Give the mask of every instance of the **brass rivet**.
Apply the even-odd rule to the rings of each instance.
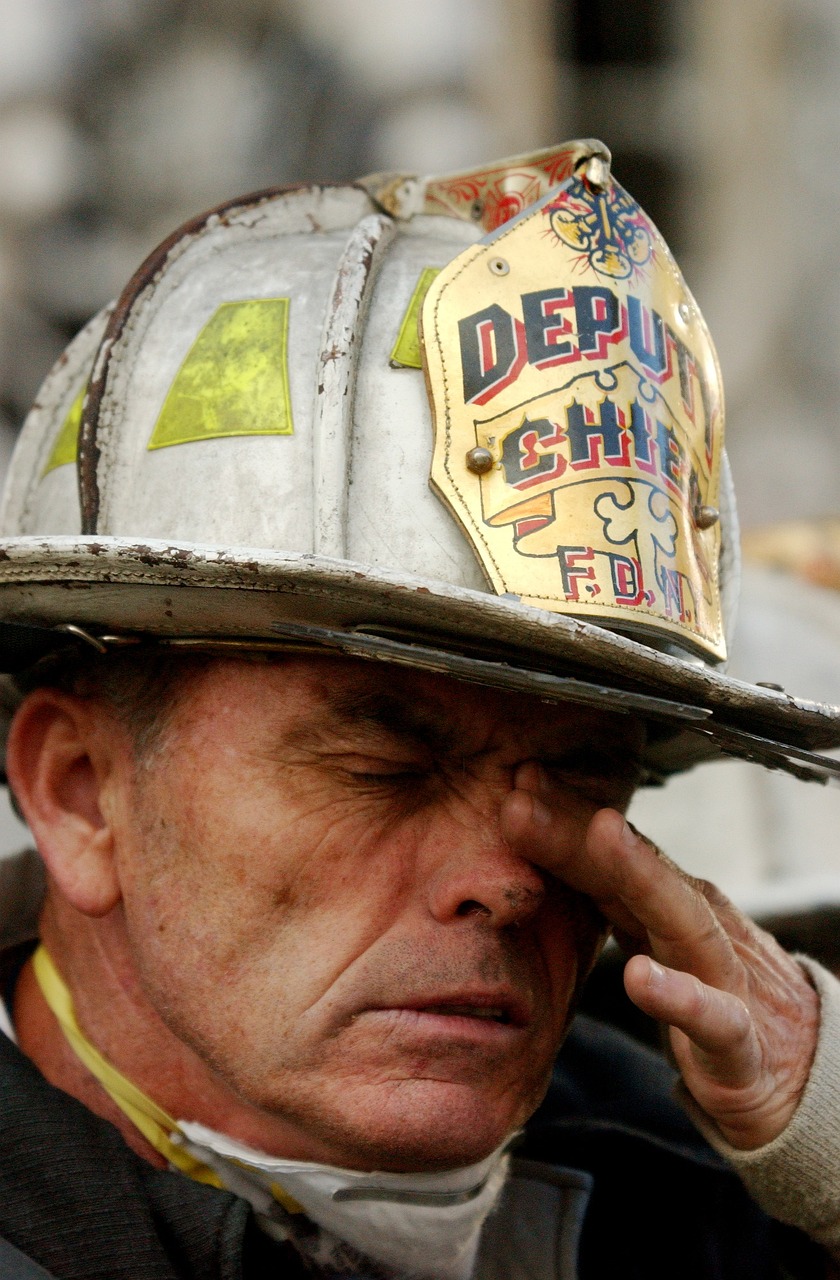
[[[466,464],[469,470],[475,474],[480,475],[486,474],[492,469],[494,462],[491,452],[485,448],[479,446],[468,451],[466,455]]]
[[[768,681],[756,681],[756,686],[773,691],[784,693],[785,691],[783,686],[777,683]]]
[[[504,259],[500,257],[494,257],[489,260],[488,265],[491,272],[497,275],[502,276],[507,275],[510,270],[508,262]]]
[[[484,201],[477,197],[472,203],[470,212],[473,219],[477,221],[480,221],[484,213]]]
[[[713,527],[720,521],[720,513],[715,507],[709,506],[700,506],[695,513],[695,524],[698,529],[705,530]]]

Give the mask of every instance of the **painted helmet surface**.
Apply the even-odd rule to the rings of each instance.
[[[406,664],[541,697],[607,705],[651,720],[650,772],[667,774],[722,750],[819,778],[836,766],[813,751],[840,743],[840,712],[728,679],[721,671],[737,593],[737,522],[723,443],[723,399],[716,355],[701,315],[658,231],[612,176],[603,144],[585,140],[443,179],[378,174],[352,185],[281,188],[233,202],[187,224],[150,256],[116,303],[80,333],[49,376],[20,436],[0,516],[0,660],[12,672],[65,645],[305,648]]]

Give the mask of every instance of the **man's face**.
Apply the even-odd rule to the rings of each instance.
[[[164,1020],[239,1097],[266,1114],[267,1147],[279,1154],[363,1168],[419,1169],[452,1166],[482,1158],[525,1120],[542,1096],[576,990],[602,940],[602,924],[588,902],[510,851],[499,835],[499,810],[519,764],[536,759],[556,783],[571,842],[582,842],[591,815],[602,806],[624,807],[634,786],[641,730],[626,717],[520,698],[396,668],[327,658],[276,663],[219,662],[191,681],[160,743],[133,769],[116,822],[118,862],[128,938],[144,990]]]

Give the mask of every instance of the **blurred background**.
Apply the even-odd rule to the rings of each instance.
[[[840,227],[840,170],[834,161],[840,142],[840,8],[834,0],[705,0],[429,0],[414,4],[382,0],[0,0],[0,403],[6,435],[13,434],[51,363],[83,320],[117,293],[146,253],[180,220],[228,196],[285,181],[350,178],[381,168],[437,173],[581,135],[602,137],[613,150],[615,172],[664,232],[701,304],[720,350],[728,396],[730,449],[745,527],[799,517],[833,516],[840,450],[834,415],[840,392],[840,255],[834,252]]]
[[[833,0],[510,0],[7,0],[0,0],[0,469],[43,375],[81,323],[119,290],[148,251],[183,218],[234,194],[298,179],[347,179],[375,170],[443,172],[578,136],[600,136],[613,151],[615,173],[659,226],[676,255],[717,340],[727,393],[728,439],[750,567],[734,673],[782,684],[799,694],[840,702],[840,603],[837,404],[840,399],[840,93],[840,6]],[[746,904],[766,912],[840,901],[840,795],[736,765],[709,766],[640,803],[638,818],[693,869],[717,878]],[[20,837],[9,819],[0,848]]]

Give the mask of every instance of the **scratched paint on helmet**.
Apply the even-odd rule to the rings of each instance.
[[[196,337],[168,392],[148,444],[150,450],[219,437],[293,434],[287,353],[290,300],[286,297],[223,302]]]

